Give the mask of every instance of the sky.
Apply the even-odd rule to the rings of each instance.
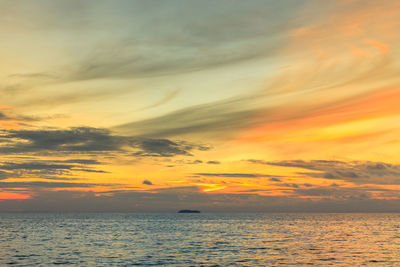
[[[172,212],[186,208],[212,212],[400,212],[400,2],[396,0],[325,0],[242,1],[236,0],[104,1],[0,0],[0,211],[109,212]]]

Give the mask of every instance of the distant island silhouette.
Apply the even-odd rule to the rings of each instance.
[[[179,210],[178,213],[200,213],[200,211],[198,210],[193,210],[185,209],[183,210]]]

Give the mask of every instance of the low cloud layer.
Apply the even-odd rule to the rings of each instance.
[[[400,167],[399,165],[382,162],[362,161],[354,161],[346,162],[342,161],[318,160],[305,161],[301,160],[279,161],[275,162],[271,161],[255,160],[247,160],[251,163],[285,167],[298,168],[315,172],[297,172],[297,174],[318,178],[341,180],[349,181],[358,184],[366,184],[370,183],[375,184],[400,184]]]
[[[384,212],[399,212],[400,200],[396,199],[373,199],[369,198],[371,194],[363,190],[342,190],[334,189],[330,191],[322,189],[296,189],[298,195],[327,196],[319,201],[308,198],[300,198],[293,196],[269,196],[254,194],[254,192],[244,192],[240,194],[227,194],[221,193],[209,194],[202,192],[197,186],[191,186],[160,189],[155,189],[151,192],[130,190],[114,191],[106,191],[101,193],[65,190],[52,191],[51,187],[69,187],[74,184],[61,183],[36,183],[3,184],[3,188],[12,192],[19,192],[11,188],[24,186],[35,188],[36,192],[30,199],[22,200],[0,200],[0,211],[95,211],[102,212],[106,211],[119,212],[174,212],[188,207],[206,212],[229,212],[233,211],[250,212],[324,212],[328,211],[335,212],[372,212],[377,211]],[[75,184],[77,188],[89,186],[84,184]]]

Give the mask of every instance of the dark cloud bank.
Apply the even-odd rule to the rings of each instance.
[[[0,131],[0,154],[9,159],[0,163],[0,180],[11,178],[33,178],[67,180],[74,180],[79,172],[88,173],[108,173],[100,168],[105,163],[89,158],[99,157],[103,158],[112,157],[129,157],[134,159],[146,157],[167,158],[178,156],[192,156],[191,152],[195,150],[207,150],[211,147],[180,141],[174,141],[167,139],[158,139],[130,136],[117,135],[106,129],[86,127],[78,127],[67,129],[46,129],[24,130],[6,130]],[[57,158],[64,157],[68,159],[54,160],[43,159],[43,155]]]
[[[170,157],[178,155],[182,155],[191,156],[191,150],[209,150],[207,146],[188,143],[183,141],[173,141],[166,139],[154,139],[141,137],[125,136],[113,134],[110,130],[97,128],[85,127],[78,127],[67,129],[53,129],[47,130],[43,129],[35,130],[3,130],[0,134],[0,154],[53,154],[57,155],[70,154],[90,154],[115,153],[125,153],[123,154],[139,157]]]

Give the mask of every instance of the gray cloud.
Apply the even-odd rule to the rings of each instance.
[[[65,160],[60,162],[72,163],[76,163],[86,165],[96,165],[103,164],[103,163],[96,160],[90,159],[72,159],[68,160]]]
[[[315,94],[331,88],[325,84],[311,91],[307,82],[300,88],[296,89],[296,96],[291,93],[279,92],[275,91],[286,87],[285,81],[278,79],[275,84],[267,85],[262,91],[239,95],[226,99],[192,106],[180,109],[161,116],[114,126],[114,129],[121,132],[134,135],[156,138],[174,136],[179,136],[187,134],[205,136],[205,135],[214,137],[223,136],[225,138],[236,135],[238,131],[259,125],[279,122],[279,123],[292,121],[313,116],[317,113],[326,114],[332,114],[335,107],[343,108],[352,106],[356,103],[364,101],[366,94],[364,93],[357,95],[348,95],[341,98],[332,99],[330,103],[309,103],[308,100],[311,93]],[[324,73],[319,73],[321,81],[324,80]],[[274,99],[281,104],[277,107]],[[303,98],[303,101],[298,101],[299,97]]]
[[[204,162],[201,160],[177,160],[175,161],[174,162],[174,163],[181,164],[200,164]]]
[[[288,36],[289,22],[283,18],[290,19],[296,10],[292,7],[303,4],[298,1],[290,0],[290,4],[273,1],[260,1],[238,2],[233,5],[227,0],[216,2],[192,2],[172,1],[168,3],[142,3],[134,1],[123,1],[116,5],[111,5],[104,0],[94,3],[80,3],[62,4],[65,12],[72,14],[68,17],[50,1],[41,1],[40,8],[32,4],[20,5],[10,5],[6,3],[0,3],[0,8],[7,11],[7,18],[0,19],[0,25],[11,27],[18,34],[26,34],[26,29],[20,25],[28,26],[29,32],[52,42],[55,31],[58,40],[61,32],[65,46],[60,47],[67,54],[72,53],[73,57],[50,70],[36,70],[31,73],[17,73],[9,75],[11,83],[6,86],[8,90],[0,90],[7,95],[9,100],[23,107],[32,106],[38,108],[107,98],[136,90],[132,88],[97,88],[93,90],[86,88],[67,93],[48,94],[44,97],[30,98],[17,98],[13,94],[26,94],[26,90],[43,85],[50,85],[95,79],[129,79],[185,73],[234,64],[249,60],[275,56],[275,51]],[[154,104],[142,108],[147,109],[164,104],[175,97],[178,91],[171,91]],[[67,44],[76,42],[76,38],[80,40],[79,53]],[[280,9],[279,15],[272,11],[274,7]],[[112,33],[111,39],[107,33]],[[27,8],[30,13],[24,12]],[[202,16],[193,16],[194,13]]]
[[[234,64],[239,62],[258,58],[262,55],[268,55],[265,51],[271,52],[276,49],[276,44],[264,44],[263,48],[260,43],[255,43],[239,44],[234,48],[230,48],[224,44],[215,47],[210,51],[210,55],[205,57],[200,55],[202,49],[209,49],[208,45],[202,46],[188,46],[165,44],[163,47],[162,43],[145,47],[145,44],[137,44],[137,42],[128,40],[128,42],[122,41],[100,51],[93,52],[85,58],[76,64],[78,66],[64,78],[67,80],[84,80],[106,78],[119,78],[119,79],[148,77],[177,74],[202,70],[225,65]],[[148,51],[151,46],[154,50],[150,53]],[[181,53],[173,53],[179,49]],[[140,49],[134,49],[135,47]]]
[[[27,74],[20,73],[16,73],[14,74],[9,75],[9,77],[14,78],[19,78],[36,79],[40,79],[40,80],[44,79],[48,79],[52,80],[60,78],[57,75],[48,73],[25,73]]]
[[[72,36],[80,35],[82,53],[75,55],[76,61],[54,75],[54,71],[44,72],[13,74],[18,77],[51,79],[58,77],[63,80],[71,81],[93,79],[137,78],[195,71],[231,64],[262,57],[271,57],[286,39],[291,26],[288,22],[297,11],[294,7],[302,5],[302,1],[289,0],[284,2],[268,1],[238,1],[233,4],[228,0],[216,1],[189,2],[183,1],[172,1],[165,3],[123,1],[116,5],[111,5],[105,1],[98,1],[94,4],[63,4],[66,13],[74,14],[67,17],[49,1],[42,1],[41,10],[33,5],[11,7],[3,2],[0,7],[8,12],[13,19],[1,21],[6,25],[11,23],[17,32],[20,25],[14,21],[26,21],[30,28],[30,32],[46,33],[55,31],[65,33],[67,41]],[[112,38],[96,34],[101,31],[102,33],[113,32]],[[29,7],[29,16],[18,11]],[[281,11],[274,13],[275,8]]]
[[[109,130],[86,127],[79,127],[66,130],[16,130],[6,131],[0,138],[15,142],[11,145],[0,147],[0,153],[19,153],[47,151],[70,152],[89,152],[112,151],[119,150],[124,142],[124,138],[117,136],[112,136]],[[22,139],[24,142],[17,141]]]
[[[368,192],[369,188],[346,188],[324,187],[318,187],[312,188],[307,189],[303,188],[297,188],[293,191],[296,195],[300,196],[323,197],[329,197],[334,199],[347,201],[350,200],[366,200],[372,198],[372,193]]]
[[[7,117],[4,113],[0,112],[0,120],[8,120],[9,119],[8,116]]]
[[[218,161],[210,160],[212,161],[207,161],[207,164],[220,164],[220,162]]]
[[[252,101],[253,97],[241,97],[238,98],[220,101],[213,103],[199,105],[186,108],[158,117],[141,121],[124,124],[115,127],[116,130],[133,134],[153,137],[178,135],[190,133],[203,133],[207,131],[214,132],[219,132],[223,131],[226,135],[232,130],[259,123],[261,121],[255,115],[258,110],[253,108],[245,108]]]
[[[132,78],[180,73],[205,69],[216,66],[231,64],[264,56],[272,56],[274,51],[287,36],[281,33],[289,28],[287,21],[295,11],[292,6],[300,5],[299,1],[294,1],[283,3],[271,1],[236,2],[233,6],[229,1],[209,2],[192,2],[172,1],[167,4],[163,3],[155,3],[140,4],[133,2],[129,4],[124,4],[119,7],[102,4],[98,6],[103,18],[113,16],[114,27],[122,27],[130,30],[129,37],[115,35],[112,42],[104,40],[79,61],[69,74],[68,79],[79,80],[102,78]],[[280,8],[279,16],[274,12],[272,8]],[[125,16],[132,18],[139,17],[140,21],[133,19],[127,20]],[[148,12],[149,16],[143,17],[144,12]],[[142,30],[150,28],[154,31],[148,31]],[[201,16],[191,16],[195,13]]]
[[[106,171],[101,170],[84,168],[83,166],[88,165],[92,165],[98,161],[73,159],[74,160],[53,160],[55,161],[47,160],[38,160],[26,162],[6,162],[0,163],[0,179],[13,178],[34,178],[38,177],[42,179],[52,179],[67,180],[76,179],[70,176],[75,172],[84,172],[107,173]]]
[[[29,116],[25,116],[21,115],[13,114],[2,112],[0,112],[0,121],[14,120],[21,121],[20,125],[21,124],[23,124],[23,122],[28,122],[37,121],[41,119]]]
[[[138,110],[146,110],[160,106],[170,101],[178,95],[179,91],[178,89],[175,90],[168,93],[158,101],[155,103],[140,109]]]
[[[273,178],[268,179],[273,182],[280,182],[281,180],[277,178],[273,177]]]
[[[144,139],[140,140],[137,140],[136,143],[142,151],[135,152],[133,155],[135,156],[156,157],[169,157],[177,155],[182,155],[191,156],[189,151],[196,148],[200,149],[204,148],[200,146],[196,146],[183,142],[174,142],[170,140],[166,139]]]
[[[0,140],[4,143],[0,148],[0,154],[44,153],[57,154],[83,154],[120,153],[129,154],[139,157],[170,157],[180,155],[191,156],[190,150],[207,150],[211,148],[203,145],[197,145],[182,141],[173,141],[166,139],[154,139],[130,136],[126,136],[116,135],[107,129],[94,128],[88,127],[77,127],[68,129],[30,130],[3,130],[0,134]]]
[[[84,188],[96,186],[99,184],[88,183],[84,183],[62,182],[47,182],[37,181],[33,181],[31,182],[0,182],[0,188],[28,188],[32,189],[39,188],[65,188],[82,187]],[[104,186],[104,183],[100,185]]]
[[[1,180],[5,179],[10,178],[12,177],[10,173],[8,172],[7,172],[0,170],[0,180]]]
[[[109,172],[102,170],[86,169],[74,169],[74,171],[88,172],[97,173],[109,173]]]
[[[193,173],[196,175],[203,176],[222,177],[241,178],[272,178],[281,177],[281,176],[265,174],[249,173]]]
[[[76,165],[59,164],[55,164],[39,162],[34,162],[16,163],[12,163],[8,162],[0,165],[0,169],[5,170],[15,170],[19,169],[30,170],[44,170],[42,169],[49,170],[55,169],[60,170],[71,170]]]
[[[398,165],[382,162],[360,161],[349,161],[349,162],[329,160],[315,160],[307,161],[299,160],[281,161],[275,162],[259,160],[248,160],[249,162],[257,164],[275,165],[276,166],[299,168],[307,170],[315,171],[317,172],[299,172],[297,173],[311,177],[330,179],[345,180],[360,184],[370,183],[379,184],[400,184],[400,165]]]
[[[153,185],[153,184],[150,180],[144,179],[146,180],[143,180],[142,184],[147,185]]]

